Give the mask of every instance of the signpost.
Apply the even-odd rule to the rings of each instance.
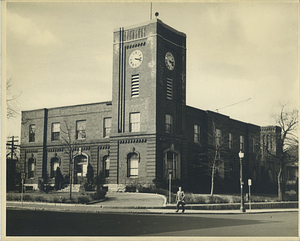
[[[21,177],[22,181],[21,186],[21,203],[23,207],[23,193],[24,185],[25,173],[21,173]]]
[[[251,210],[251,199],[250,188],[252,184],[252,183],[251,179],[248,179],[249,195],[249,210]]]
[[[169,203],[171,203],[171,185],[172,175],[172,171],[170,171],[169,174]]]

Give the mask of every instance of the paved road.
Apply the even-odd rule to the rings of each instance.
[[[14,210],[7,210],[7,236],[196,236],[219,237],[233,236],[238,237],[297,237],[298,233],[298,212],[263,213],[255,214],[237,214],[233,215],[223,214],[155,214],[97,213],[52,212],[44,211]],[[289,241],[289,238],[284,239]]]

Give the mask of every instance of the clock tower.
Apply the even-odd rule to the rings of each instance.
[[[183,138],[183,114],[186,101],[186,35],[168,26],[158,19],[154,19],[145,23],[124,28],[119,28],[114,31],[113,42],[113,82],[112,105],[111,147],[111,171],[115,165],[117,171],[110,176],[119,184],[124,183],[130,175],[129,164],[130,155],[136,154],[138,158],[138,173],[145,172],[144,175],[136,175],[146,177],[148,183],[157,177],[163,175],[164,163],[164,149],[180,150],[180,143],[175,143],[175,139]],[[178,172],[176,178],[180,178],[182,173]],[[127,167],[127,175],[124,174]]]

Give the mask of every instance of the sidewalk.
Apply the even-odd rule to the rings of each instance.
[[[173,209],[161,207],[133,206],[121,206],[99,205],[71,204],[61,204],[49,203],[27,202],[23,202],[23,206],[21,202],[7,202],[7,208],[12,209],[20,210],[21,209],[27,210],[31,210],[67,212],[91,212],[98,213],[102,212],[123,213],[139,213],[158,214],[182,214],[181,210],[177,213],[175,211],[177,206],[173,205]],[[239,211],[241,210],[191,210],[187,209],[184,214],[246,214]],[[298,210],[297,208],[291,209],[286,208],[284,209],[258,209],[246,210],[246,213],[262,213],[285,212],[297,212]]]
[[[164,195],[145,193],[116,193],[108,192],[106,198],[97,202],[90,204],[75,204],[31,202],[17,202],[7,201],[5,206],[9,209],[14,209],[37,210],[65,212],[96,212],[131,213],[163,214],[181,214],[181,210],[179,213],[175,213],[176,208],[176,204],[166,204],[166,199]],[[187,204],[185,214],[246,214],[239,211],[239,208],[235,209],[215,210],[197,210],[191,205]],[[298,208],[273,208],[269,209],[247,209],[245,213],[255,213],[278,212],[294,212],[298,211]]]

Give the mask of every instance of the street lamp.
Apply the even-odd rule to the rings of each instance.
[[[240,179],[241,195],[241,201],[240,212],[245,212],[244,202],[243,189],[243,175],[242,160],[244,158],[244,154],[241,150],[238,154],[240,159]]]
[[[169,171],[169,203],[171,203],[171,185],[172,175],[172,171]]]

